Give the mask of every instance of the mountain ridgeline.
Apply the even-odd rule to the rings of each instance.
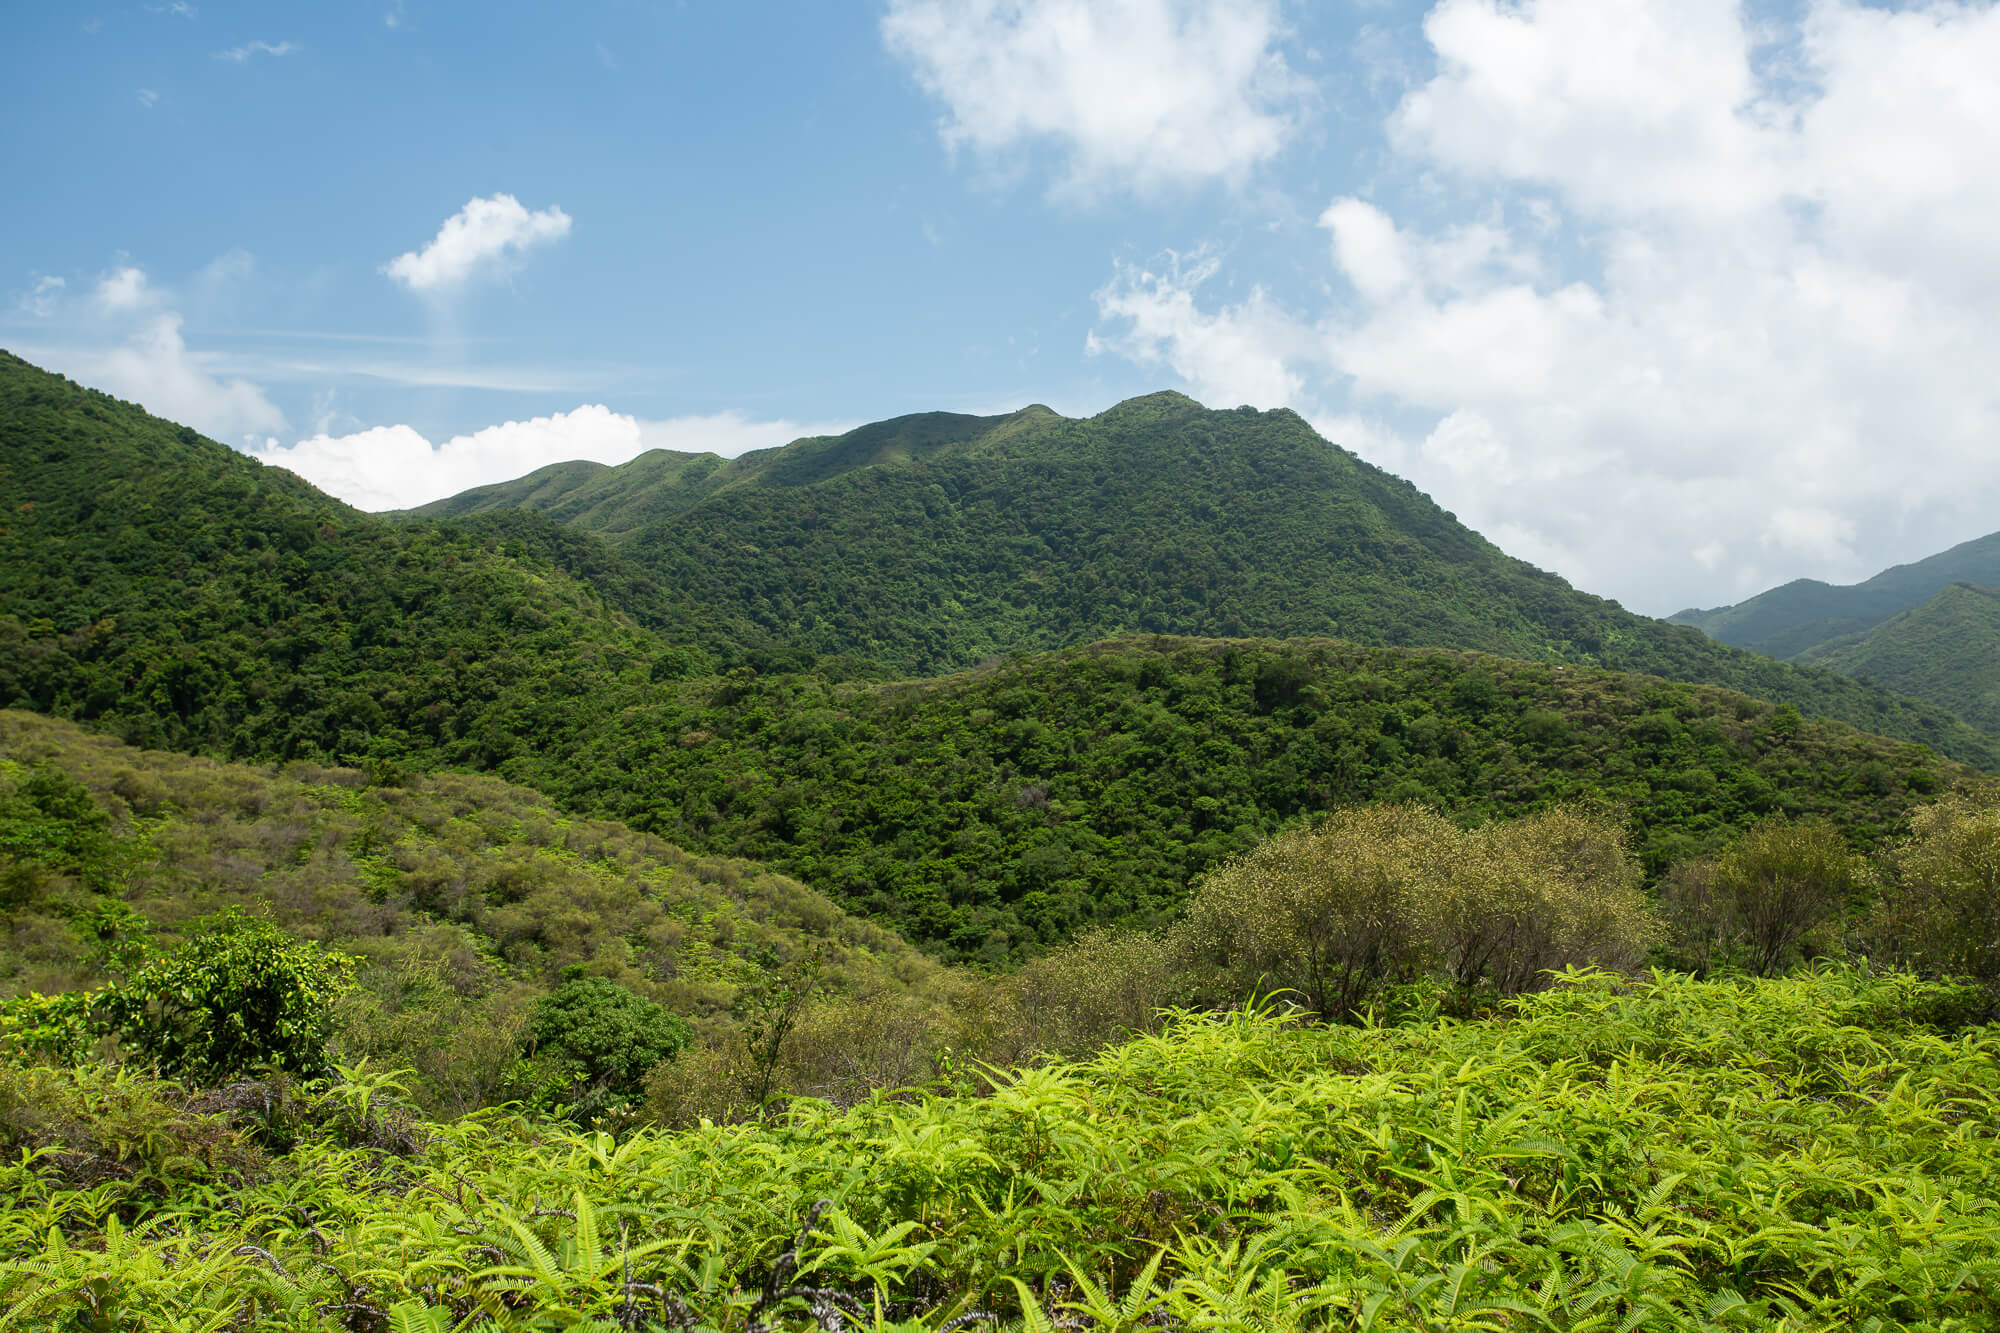
[[[450,503],[436,516],[372,517],[184,429],[8,357],[0,374],[0,704],[68,718],[135,744],[243,760],[345,762],[390,780],[403,768],[489,772],[701,853],[756,857],[945,956],[1006,963],[1095,924],[1166,920],[1205,870],[1334,805],[1423,800],[1469,823],[1578,800],[1624,812],[1649,871],[1715,848],[1770,813],[1823,816],[1860,850],[1895,832],[1915,801],[1997,764],[1992,740],[1945,713],[1827,671],[1786,666],[1623,611],[1505,556],[1407,486],[1324,443],[1290,413],[1210,412],[1176,395],[1153,395],[1081,423],[1035,408],[1000,419],[925,415],[725,461],[650,455],[621,470],[565,466],[517,484],[544,512]],[[883,682],[885,666],[921,671],[977,658],[986,664],[916,684]],[[1089,647],[1109,631],[1213,625],[1218,638],[1137,633]]]
[[[1825,667],[1947,709],[1989,734],[2000,734],[2000,591],[2000,533],[1994,533],[1913,563],[1894,567],[1854,586],[1835,586],[1812,580],[1797,580],[1732,606],[1679,611],[1671,620],[1700,629],[1717,640],[1798,664]]]
[[[999,417],[920,414],[725,460],[654,452],[619,467],[566,463],[417,510],[430,519],[528,510],[603,539],[617,557],[696,604],[796,648],[922,675],[1133,632],[1228,637],[1336,636],[1363,644],[1470,649],[1520,658],[1594,665],[1737,689],[1885,734],[1918,740],[1983,767],[1994,764],[1996,743],[1949,716],[1828,670],[1780,666],[1573,589],[1562,579],[1507,556],[1408,484],[1327,443],[1293,412],[1211,411],[1176,393],[1133,399],[1089,420],[1069,420],[1039,406]]]

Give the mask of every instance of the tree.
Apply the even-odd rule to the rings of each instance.
[[[272,923],[233,908],[199,924],[182,946],[144,965],[130,981],[110,988],[119,1034],[171,1075],[206,1085],[225,1083],[266,1064],[304,1077],[318,1077],[329,1068],[325,1046],[332,1032],[333,1004],[349,984],[354,961],[309,942],[292,939]]]
[[[1715,900],[1748,950],[1752,967],[1761,974],[1774,975],[1790,964],[1810,931],[1838,916],[1862,882],[1861,863],[1852,855],[1838,831],[1821,821],[1767,820],[1750,828],[1718,862],[1714,884]]]
[[[693,1036],[685,1020],[660,1005],[604,978],[572,977],[538,1002],[528,1033],[532,1051],[551,1060],[571,1084],[573,1107],[623,1103],[641,1093],[647,1072],[662,1061],[672,1059],[689,1045]]]
[[[1988,792],[1982,795],[1955,795],[1922,810],[1914,816],[1912,835],[1885,855],[1885,877],[1880,904],[1868,933],[1883,953],[1930,975],[1961,977],[1991,987],[2000,986],[2000,794]]]

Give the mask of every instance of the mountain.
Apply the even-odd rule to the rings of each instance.
[[[1673,623],[1689,625],[1720,641],[1783,659],[1802,659],[1809,649],[1863,632],[1898,614],[1915,610],[1955,582],[1968,582],[1991,587],[2000,586],[2000,532],[1957,545],[1925,559],[1889,569],[1859,584],[1839,587],[1814,580],[1796,580],[1734,605],[1708,609],[1686,609],[1669,618]]]
[[[1995,617],[1995,588],[2000,586],[2000,533],[1994,533],[1908,565],[1897,566],[1855,586],[1839,587],[1810,580],[1798,580],[1733,606],[1679,612],[1671,619],[1700,629],[1716,639],[1801,665],[1831,669],[1946,709],[1990,735],[2000,735],[2000,617]]]
[[[1968,582],[1955,582],[1913,610],[1893,616],[1865,632],[1816,644],[1799,654],[1798,660],[1874,681],[1900,693],[1940,704],[1986,731],[2000,735],[2000,591]]]
[[[606,596],[628,600],[660,624],[686,609],[685,637],[702,638],[701,616],[610,557],[592,559],[592,540],[557,530],[538,545],[504,529],[481,533],[466,525],[387,522],[334,501],[286,471],[266,467],[199,434],[0,354],[0,702],[87,721],[135,743],[250,758],[388,755],[487,766],[573,727],[619,682],[638,689],[655,679],[708,668],[706,655],[641,626]],[[558,550],[567,568],[541,553]]]
[[[1637,671],[1738,689],[1886,734],[1921,740],[1971,763],[1992,764],[1996,743],[1942,713],[1822,669],[1788,667],[1716,643],[1695,631],[1631,614],[1504,553],[1407,484],[1322,439],[1293,412],[1212,411],[1179,394],[1158,392],[1081,421],[1035,406],[997,417],[921,413],[730,460],[654,452],[619,467],[565,463],[416,510],[429,518],[531,511],[593,536],[691,602],[808,653],[876,662],[905,675],[931,675],[1002,657],[1138,632],[1233,637],[1335,636],[1365,644],[1452,648]]]

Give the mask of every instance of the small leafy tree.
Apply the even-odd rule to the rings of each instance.
[[[1884,855],[1885,879],[1878,909],[1868,931],[1872,945],[1889,956],[1931,975],[1960,977],[1993,988],[2000,987],[2000,793],[1958,794],[1916,812],[1911,836]]]
[[[120,1036],[171,1075],[205,1085],[225,1083],[266,1064],[308,1078],[328,1072],[327,1043],[331,1034],[334,1004],[349,983],[353,960],[288,936],[270,921],[232,909],[199,925],[182,946],[142,966],[132,979],[109,990]]]
[[[1768,820],[1749,829],[1717,863],[1713,887],[1714,901],[1746,948],[1751,968],[1764,975],[1774,975],[1794,961],[1810,932],[1839,916],[1862,883],[1862,863],[1850,852],[1838,831],[1823,822]]]
[[[682,1052],[691,1042],[691,1032],[685,1020],[660,1005],[604,978],[572,977],[538,1002],[528,1032],[534,1053],[552,1061],[569,1083],[572,1109],[625,1103],[642,1092],[648,1070]]]

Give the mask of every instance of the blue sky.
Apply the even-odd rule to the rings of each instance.
[[[648,446],[735,451],[908,411],[1003,411],[1037,400],[1076,415],[1164,386],[1222,405],[1295,406],[1332,438],[1417,483],[1508,550],[1649,613],[1730,600],[1795,575],[1850,580],[2000,527],[1999,292],[1999,15],[1991,3],[1744,8],[1727,0],[1438,0],[1421,4],[1195,0],[895,0],[845,5],[394,3],[308,7],[189,2],[44,8],[14,17],[0,94],[16,206],[0,212],[0,345],[287,466],[365,508],[413,503],[569,456],[615,461]]]

